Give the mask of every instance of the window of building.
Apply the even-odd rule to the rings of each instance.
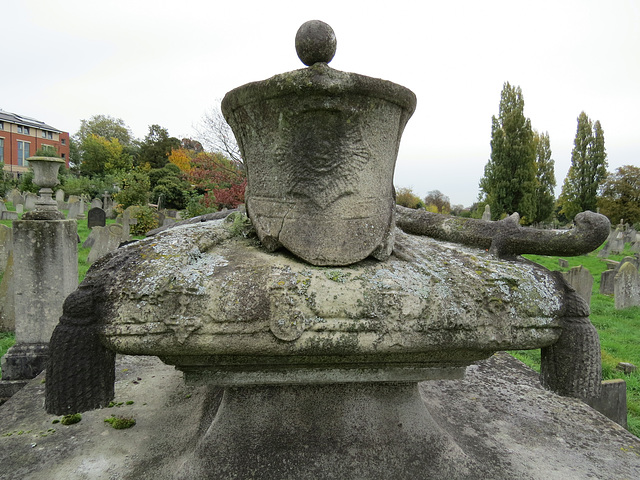
[[[61,144],[64,145],[66,145],[66,139],[62,138],[61,140]]]
[[[47,138],[49,139],[53,139],[53,133],[51,132],[47,132]]]
[[[4,130],[4,122],[2,121],[0,121],[0,130]]]
[[[64,153],[62,153],[61,156],[62,159],[66,159],[66,154]]]
[[[20,125],[18,125],[17,128],[17,132],[19,133],[23,133],[23,127]]]
[[[29,135],[29,129],[28,127],[24,127],[24,133],[25,135]]]
[[[0,138],[0,164],[3,164],[4,162],[4,138]]]
[[[30,157],[30,142],[21,141],[17,141],[18,151],[18,166],[27,166],[28,164],[27,158]]]
[[[46,138],[46,131],[43,130],[42,133],[42,138]]]

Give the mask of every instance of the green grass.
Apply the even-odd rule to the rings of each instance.
[[[526,255],[525,257],[552,270],[565,271],[572,267],[582,265],[589,270],[594,277],[594,283],[591,302],[591,312],[590,319],[598,331],[601,344],[603,379],[622,379],[626,381],[627,389],[628,427],[630,432],[640,437],[640,369],[629,375],[615,369],[619,362],[628,362],[640,367],[640,307],[633,307],[622,310],[616,310],[613,296],[599,294],[600,282],[600,274],[608,268],[605,261],[597,257],[598,251],[586,255],[577,257],[564,258],[569,261],[569,268],[560,268],[557,260],[564,257],[547,257],[532,255]],[[509,352],[538,372],[540,368],[540,350]],[[621,255],[609,255],[608,259],[620,261],[626,256],[632,256],[633,252],[626,250]]]

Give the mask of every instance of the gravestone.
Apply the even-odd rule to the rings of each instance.
[[[80,211],[81,205],[80,201],[72,201],[74,202],[69,202],[69,207],[67,217],[67,219],[77,219],[80,215]]]
[[[118,224],[111,224],[104,227],[94,227],[92,230],[92,235],[94,235],[94,242],[87,261],[91,264],[108,253],[117,249],[120,244],[123,240],[124,230],[122,226]]]
[[[19,191],[15,190],[13,190],[11,196],[11,200],[14,206],[14,208],[17,208],[17,205],[23,205],[24,203],[24,198]]]
[[[0,220],[18,220],[19,216],[17,211],[2,211],[4,212],[0,212]]]
[[[624,262],[615,277],[614,284],[615,307],[617,310],[640,305],[640,286],[637,266],[630,262]]]
[[[90,207],[91,208],[103,208],[103,201],[98,198],[93,198],[95,199],[91,200]]]
[[[619,226],[616,232],[615,237],[610,243],[609,252],[612,254],[620,254],[624,249],[624,233]]]
[[[563,268],[567,268],[569,267],[569,263],[567,260],[559,258],[558,260],[559,266]]]
[[[600,284],[599,293],[605,295],[614,295],[614,280],[618,270],[609,269],[611,270],[606,270],[602,272],[600,280]]]
[[[86,203],[84,199],[85,198],[80,198],[78,209],[77,219],[78,218],[85,218],[86,210]]]
[[[576,292],[585,300],[587,304],[590,304],[594,280],[588,269],[580,265],[581,266],[572,267],[568,272],[564,272],[563,275],[570,285],[575,288]]]
[[[7,210],[6,206],[4,201],[0,200],[0,213]]]
[[[10,254],[13,248],[12,235],[12,229],[9,227],[4,225],[0,225],[0,273],[4,271]]]
[[[14,291],[13,272],[14,274],[13,261],[13,253],[9,252],[2,279],[0,283],[0,331],[15,331]]]
[[[176,223],[177,221],[176,219],[169,217],[165,217],[162,223],[162,225],[163,227],[172,225]]]
[[[489,221],[491,221],[491,215],[490,206],[488,205],[486,205],[482,216],[482,220]]]
[[[64,202],[65,198],[65,194],[64,190],[60,189],[57,189],[55,193],[55,198],[57,202]]]
[[[15,205],[15,211],[17,214],[21,214],[24,213],[24,204],[17,204],[19,205]]]
[[[26,194],[24,208],[27,211],[31,211],[35,209],[35,205],[38,198],[39,197],[35,194],[34,194],[30,192]]]
[[[100,227],[104,227],[106,224],[106,213],[101,207],[95,207],[90,209],[87,215],[87,226],[91,229],[96,226]]]
[[[122,222],[123,232],[122,237],[122,241],[130,241],[130,226],[137,224],[137,218],[134,217],[136,208],[131,206],[124,210],[121,218]]]

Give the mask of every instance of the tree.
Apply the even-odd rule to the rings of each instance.
[[[122,179],[121,184],[122,186],[120,191],[114,195],[114,199],[118,206],[123,210],[133,205],[144,206],[148,205],[150,185],[150,180],[147,174],[139,170],[133,170],[126,173]]]
[[[243,169],[220,153],[212,153],[202,152],[195,155],[191,162],[191,169],[185,176],[187,181],[197,189],[199,193],[203,195],[202,204],[206,207],[214,207],[219,210],[225,208],[235,208],[244,202],[244,193],[246,186],[246,177]]]
[[[219,106],[206,112],[198,125],[194,127],[199,138],[206,148],[210,151],[221,153],[239,166],[243,165],[241,153],[232,130],[224,118]]]
[[[83,160],[80,166],[80,172],[84,175],[92,176],[117,173],[117,172],[131,169],[133,165],[132,159],[130,155],[124,151],[124,147],[117,138],[108,139],[94,134],[91,134],[84,139],[82,145],[83,155]]]
[[[578,125],[571,157],[571,165],[564,182],[559,202],[561,206],[561,212],[568,218],[573,218],[576,214],[587,210],[596,211],[598,190],[606,178],[607,172],[607,163],[604,142],[604,133],[598,120],[594,125],[584,111],[578,116]]]
[[[632,165],[625,165],[617,169],[616,172],[608,175],[602,186],[602,192],[597,204],[600,208],[600,212],[608,217],[612,224],[616,224],[623,220],[628,223],[633,224],[640,222],[640,168]]]
[[[96,135],[109,140],[116,138],[124,146],[131,145],[133,138],[129,128],[122,119],[113,117],[106,115],[94,115],[88,120],[81,120],[79,129],[75,136],[76,141],[80,144],[90,135]]]
[[[534,140],[536,148],[536,156],[535,160],[536,170],[536,174],[534,194],[534,212],[532,218],[532,222],[542,222],[548,220],[552,214],[555,206],[555,201],[554,188],[556,185],[554,170],[554,161],[551,157],[552,155],[548,132],[541,133],[534,132]]]
[[[490,206],[493,218],[498,220],[503,214],[520,213],[523,223],[530,223],[534,215],[534,192],[536,179],[535,148],[530,120],[524,116],[524,101],[520,87],[512,87],[507,81],[502,89],[498,117],[492,116],[491,143],[491,156],[485,168],[484,176],[480,181],[481,194]]]
[[[425,207],[428,211],[430,206],[433,207],[434,213],[448,214],[451,210],[451,207],[449,197],[448,197],[438,190],[428,192],[424,200]]]
[[[418,196],[414,194],[411,188],[404,187],[396,189],[396,204],[409,208],[417,209],[421,209],[425,206],[423,201]]]
[[[158,125],[154,124],[149,127],[149,132],[140,145],[140,149],[138,159],[138,164],[143,165],[147,164],[152,168],[162,168],[169,162],[168,158],[173,148],[180,148],[181,142],[177,138],[169,136],[168,130]]]

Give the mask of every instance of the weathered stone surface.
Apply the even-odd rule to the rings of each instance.
[[[64,220],[55,221],[21,220],[13,223],[14,248],[15,317],[16,321],[16,343],[48,343],[52,332],[62,313],[62,302],[78,285],[77,244],[76,222]]]
[[[49,480],[54,479],[82,480],[97,478],[175,480],[177,471],[212,425],[222,399],[222,389],[184,385],[181,373],[151,357],[119,355],[116,368],[115,397],[117,402],[134,402],[117,408],[83,412],[81,422],[67,428],[50,424],[54,418],[42,408],[45,387],[50,381],[42,374],[0,408],[0,464],[7,479]],[[434,478],[462,480],[558,480],[596,478],[600,480],[640,479],[640,464],[635,453],[640,450],[640,440],[578,400],[559,396],[540,387],[537,374],[508,355],[499,354],[468,368],[465,380],[424,382],[418,385],[429,414],[461,448],[470,462],[482,467]],[[137,424],[129,430],[112,430],[103,420],[112,415],[136,418]],[[336,469],[342,469],[347,462],[359,468],[357,452],[347,448],[334,461]],[[399,463],[389,479],[422,479],[427,476],[406,474]],[[315,473],[298,479],[358,478],[359,470],[347,477],[331,476],[336,471],[329,469],[321,477]],[[432,451],[427,444],[425,450],[408,461],[429,461]],[[300,444],[286,461],[290,464],[306,449]],[[298,435],[311,433],[308,421],[299,425]],[[408,429],[412,426],[401,420],[402,426],[389,424],[389,430]],[[259,410],[250,428],[254,429],[264,414]],[[268,437],[273,440],[274,450],[287,439]],[[267,478],[266,470],[261,470],[262,478]],[[264,442],[264,438],[255,438],[256,443]],[[46,434],[51,427],[56,433]],[[373,474],[370,478],[384,478]]]
[[[106,289],[102,332],[107,345],[119,352],[160,355],[167,362],[177,364],[197,381],[204,372],[220,384],[312,382],[392,380],[404,370],[405,380],[456,375],[457,368],[504,348],[538,348],[556,342],[564,292],[549,271],[528,263],[503,260],[476,249],[455,249],[431,239],[396,232],[398,239],[395,254],[385,264],[370,259],[348,267],[311,267],[283,253],[268,253],[253,239],[234,231],[235,222],[216,221],[174,228],[143,241],[125,246],[90,270],[85,281]],[[285,367],[295,365],[300,368],[287,372]],[[236,374],[244,368],[246,377]]]
[[[91,264],[107,254],[117,249],[121,242],[125,241],[126,239],[122,225],[116,224],[112,224],[102,227],[97,226],[93,228],[91,233],[83,245],[85,248],[90,246],[91,248],[87,261]]]
[[[568,272],[564,272],[564,276],[567,281],[586,302],[588,304],[590,304],[592,294],[594,279],[588,269],[581,265],[579,265],[570,269]]]
[[[332,28],[327,24],[318,20],[313,20],[304,23],[299,29],[296,35],[295,42],[296,51],[300,59],[305,65],[310,66],[319,62],[329,63],[332,59],[336,52],[337,42],[335,34]]]
[[[614,282],[615,276],[617,272],[616,270],[606,270],[601,273],[599,293],[605,295],[614,295]]]
[[[615,309],[622,309],[640,305],[640,277],[638,273],[638,268],[631,262],[624,262],[615,276],[614,282]]]
[[[12,232],[11,228],[4,225],[0,225],[0,272],[4,271],[9,255],[13,248]]]
[[[18,213],[17,211],[2,211],[4,212],[0,212],[0,220],[16,220],[19,218]]]
[[[381,259],[387,258],[393,248],[394,216],[393,173],[401,134],[416,105],[416,97],[410,90],[390,82],[332,69],[325,63],[315,63],[311,67],[275,76],[267,80],[244,85],[227,93],[222,103],[222,111],[235,133],[247,167],[246,208],[261,241],[271,251],[282,246],[307,262],[317,265],[344,265],[354,263],[371,255]]]
[[[2,280],[0,283],[0,331],[15,331],[15,326],[14,292],[13,271],[13,254],[11,251],[8,256]]]
[[[533,254],[561,256],[574,256],[588,253],[599,247],[607,237],[610,227],[610,221],[603,215],[588,211],[580,213],[575,217],[575,227],[570,230],[541,230],[519,227],[519,215],[514,214],[498,222],[491,222],[439,214],[397,206],[397,225],[406,232],[419,235],[426,235],[433,238],[486,249],[502,257],[507,257],[519,254]]]

